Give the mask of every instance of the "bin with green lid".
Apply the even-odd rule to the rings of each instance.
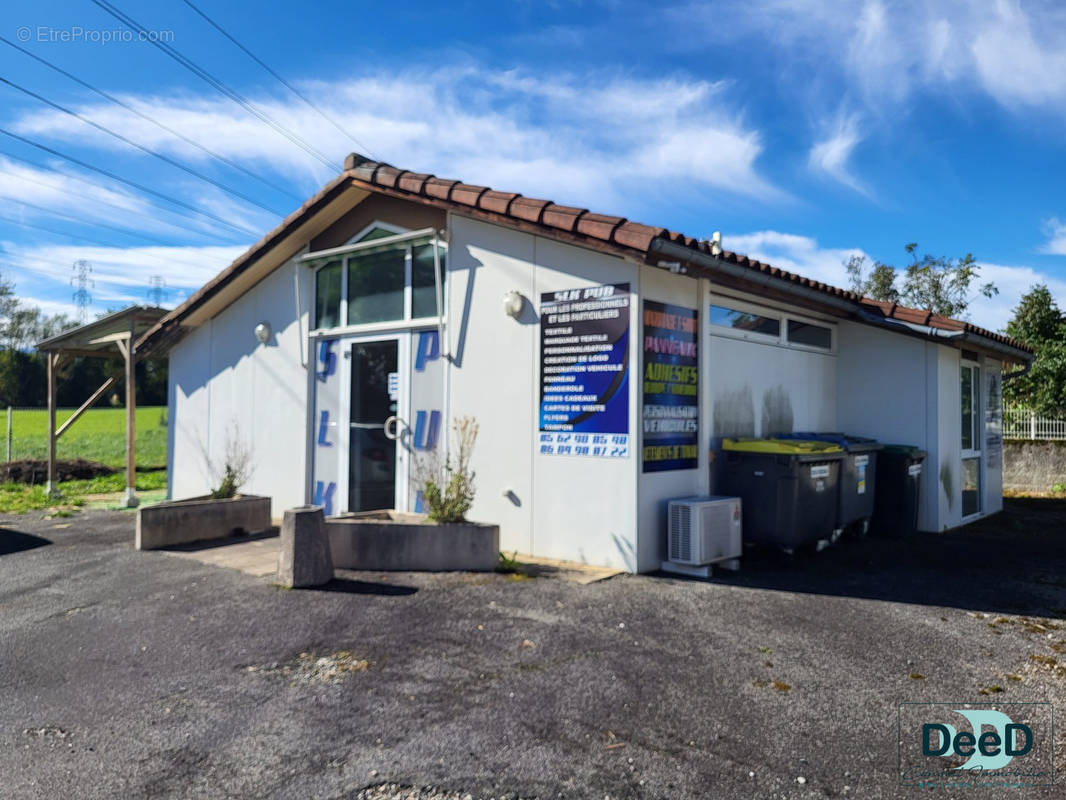
[[[917,533],[920,502],[920,485],[926,452],[913,445],[885,444],[878,456],[878,479],[874,515],[871,526],[873,532],[882,535],[899,536]]]
[[[769,439],[723,439],[723,447],[725,493],[742,498],[744,540],[746,544],[776,545],[788,550],[831,538],[837,526],[839,480],[844,450],[831,442]]]
[[[778,435],[782,439],[814,440],[828,442],[839,445],[847,453],[842,465],[840,481],[838,528],[861,527],[863,531],[867,530],[873,516],[877,483],[877,456],[883,446],[874,439],[841,433],[819,432],[800,432]]]

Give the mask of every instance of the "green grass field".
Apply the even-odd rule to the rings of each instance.
[[[93,408],[84,413],[57,442],[57,459],[83,458],[118,468],[125,466],[125,410],[121,408]],[[136,427],[135,456],[138,470],[164,469],[166,465],[166,407],[144,407],[136,409]],[[47,409],[30,409],[13,411],[12,429],[13,435],[12,460],[27,459],[43,459],[47,457]],[[62,409],[57,412],[57,427],[73,413],[73,409]],[[0,431],[6,431],[6,410],[0,410]],[[6,456],[6,446],[0,444],[0,457]]]
[[[123,491],[125,484],[123,469],[125,465],[125,411],[121,408],[95,408],[87,411],[57,442],[57,459],[64,460],[82,458],[118,468],[121,472],[91,480],[77,480],[58,483],[60,498],[48,498],[43,487],[11,483],[0,485],[0,512],[17,513],[42,509],[59,509],[62,516],[85,504],[84,496]],[[137,471],[135,486],[138,492],[150,491],[156,494],[166,486],[167,437],[166,407],[143,407],[136,410],[136,429],[135,456]],[[14,410],[12,417],[12,460],[46,458],[48,414],[44,409]],[[57,411],[57,427],[74,412],[70,408]],[[6,410],[0,410],[0,431],[6,432]],[[0,459],[6,455],[6,444],[0,444]]]

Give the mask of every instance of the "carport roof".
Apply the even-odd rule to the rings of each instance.
[[[109,314],[90,322],[67,330],[37,343],[36,348],[41,351],[64,351],[79,355],[109,357],[115,354],[114,346],[116,339],[128,337],[131,332],[135,341],[170,313],[165,309],[157,307],[132,306]]]
[[[750,273],[752,282],[777,286],[787,292],[791,285],[822,296],[839,308],[842,303],[861,320],[875,319],[923,327],[951,334],[964,334],[977,346],[984,340],[996,351],[1015,361],[1031,361],[1033,350],[1028,345],[999,333],[966,322],[895,304],[876,301],[851,291],[798,275],[731,251],[711,252],[711,243],[664,228],[529,197],[425,174],[408,171],[352,153],[346,158],[344,171],[207,285],[151,329],[141,341],[150,348],[163,346],[181,335],[178,328],[185,316],[237,277],[283,233],[297,227],[343,184],[369,191],[456,212],[653,264],[661,260],[656,248],[665,241],[690,251],[693,258],[705,260],[708,255]]]

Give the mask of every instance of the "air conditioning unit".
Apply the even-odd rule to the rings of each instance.
[[[738,559],[742,554],[742,519],[740,498],[732,497],[709,496],[684,498],[668,501],[668,559],[676,565],[700,566]]]

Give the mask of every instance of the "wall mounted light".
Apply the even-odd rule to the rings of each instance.
[[[265,344],[269,341],[272,332],[270,324],[264,321],[257,324],[254,330],[255,336],[259,343]]]
[[[512,290],[504,295],[503,300],[503,310],[509,316],[516,319],[521,315],[524,305],[524,298],[518,291]]]

